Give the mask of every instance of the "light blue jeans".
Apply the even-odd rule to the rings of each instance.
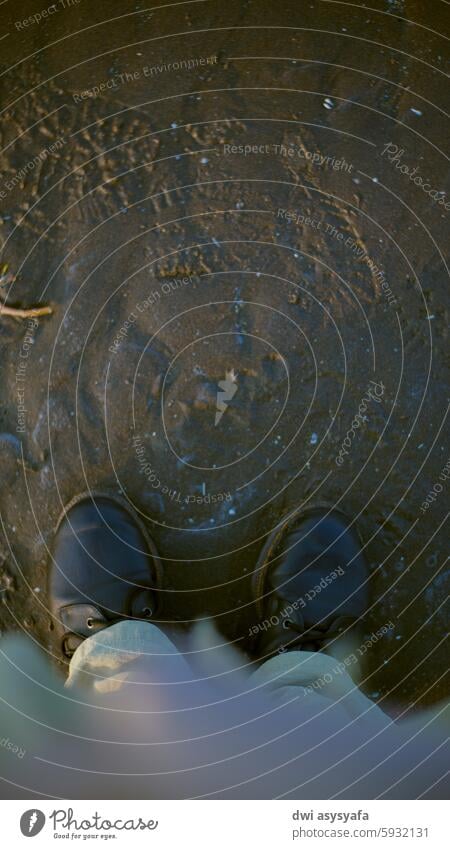
[[[348,798],[417,798],[427,794],[445,799],[444,779],[448,766],[446,705],[442,704],[394,721],[360,691],[347,672],[357,670],[357,664],[344,665],[328,654],[296,651],[280,654],[257,667],[225,643],[207,622],[193,626],[185,641],[174,634],[176,645],[161,628],[146,622],[124,621],[95,634],[81,644],[72,658],[66,687],[47,655],[28,638],[12,634],[0,639],[0,731],[0,788],[4,798],[16,799],[18,793],[34,799],[36,794],[66,799],[283,798],[303,799]]]
[[[66,684],[66,688],[104,695],[119,693],[126,697],[127,686],[133,689],[146,684],[181,684],[196,681],[196,671],[189,662],[189,655],[183,655],[165,633],[154,624],[129,620],[113,625],[86,639],[77,649],[70,662],[70,671]],[[309,713],[332,708],[339,713],[342,722],[358,719],[369,724],[372,731],[391,725],[390,718],[358,689],[342,663],[323,652],[294,651],[281,653],[260,665],[256,671],[244,672],[242,679],[245,683],[247,692],[268,696],[271,701],[286,703],[295,701]],[[210,676],[215,677],[210,664]]]

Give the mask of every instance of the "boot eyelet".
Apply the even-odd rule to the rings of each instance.
[[[290,628],[291,624],[291,620],[289,619],[284,619],[283,622],[283,628],[287,630]]]
[[[86,624],[89,629],[92,629],[94,626],[94,621],[92,617],[90,617],[86,620]]]
[[[144,607],[142,612],[145,618],[151,618],[152,614],[152,610],[148,607]]]

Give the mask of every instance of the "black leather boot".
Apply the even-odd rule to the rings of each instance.
[[[293,649],[320,650],[334,642],[338,636],[360,624],[368,605],[369,572],[358,535],[348,518],[337,510],[320,507],[306,511],[296,511],[272,533],[262,551],[254,573],[253,585],[257,616],[252,630],[255,654],[261,659],[266,659],[279,652]]]
[[[68,506],[58,524],[54,541],[52,562],[49,577],[49,600],[56,643],[65,658],[70,658],[80,643],[96,632],[122,619],[137,619],[150,620],[154,618],[157,605],[157,591],[160,586],[161,568],[156,549],[144,525],[125,500],[105,494],[87,494],[75,498]]]

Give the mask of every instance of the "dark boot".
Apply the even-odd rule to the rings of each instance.
[[[278,652],[293,649],[320,650],[332,644],[340,634],[347,633],[361,622],[368,605],[368,568],[358,535],[348,518],[338,511],[324,508],[318,508],[294,513],[272,533],[262,551],[255,571],[253,583],[257,614],[253,633],[255,637],[255,652],[260,659],[266,659]]]
[[[122,619],[137,619],[150,620],[154,618],[157,604],[157,590],[160,585],[160,562],[154,545],[143,524],[126,501],[114,496],[100,494],[91,496],[86,494],[73,500],[59,521],[55,537],[49,579],[49,599],[58,649],[66,658],[70,658],[78,646],[85,638]]]

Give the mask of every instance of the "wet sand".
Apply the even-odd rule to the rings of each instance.
[[[51,651],[46,596],[48,552],[61,508],[78,492],[95,488],[125,494],[146,519],[165,564],[163,618],[184,623],[212,614],[225,635],[243,648],[254,617],[249,580],[266,533],[300,503],[336,505],[354,519],[364,541],[372,573],[372,599],[366,634],[392,621],[394,625],[366,656],[364,691],[394,709],[434,703],[445,695],[444,601],[449,581],[445,569],[447,360],[448,312],[446,254],[448,170],[445,143],[447,43],[438,35],[449,27],[443,3],[376,2],[372,11],[332,2],[185,3],[147,12],[130,3],[80,3],[20,29],[17,7],[2,6],[7,36],[2,42],[1,215],[3,293],[13,306],[50,305],[54,313],[37,321],[1,317],[0,530],[1,627],[23,630]],[[216,425],[218,385],[233,369],[238,389]],[[23,4],[23,20],[42,6]],[[369,387],[379,386],[378,396],[366,399]]]

